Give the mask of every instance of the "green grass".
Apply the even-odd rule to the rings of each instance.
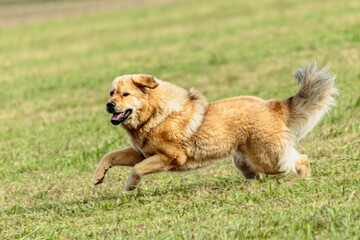
[[[0,239],[36,238],[41,239],[127,238],[134,239],[254,239],[261,238],[284,239],[360,239],[360,221],[360,2],[356,0],[340,1],[333,0],[297,1],[260,0],[256,1],[187,0],[179,2],[89,15],[0,28]],[[188,88],[193,86],[201,90],[211,101],[226,97],[240,95],[255,95],[265,98],[285,98],[295,93],[299,87],[291,77],[295,68],[315,59],[321,64],[330,63],[337,76],[336,84],[341,93],[333,110],[298,146],[299,151],[310,155],[312,168],[312,179],[307,181],[291,176],[268,176],[262,181],[248,181],[233,167],[230,158],[204,169],[179,174],[165,173],[146,176],[140,188],[132,192],[124,192],[123,186],[129,173],[130,168],[114,168],[109,171],[105,183],[95,188],[90,179],[103,153],[128,146],[126,134],[118,127],[113,126],[105,109],[109,85],[114,76],[131,73],[146,73]]]

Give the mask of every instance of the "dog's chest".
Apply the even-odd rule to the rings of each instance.
[[[151,156],[155,154],[157,152],[155,148],[154,147],[155,144],[148,138],[144,136],[136,134],[129,136],[132,147],[142,153],[146,158]]]

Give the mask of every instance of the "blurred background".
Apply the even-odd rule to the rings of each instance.
[[[99,1],[75,0],[0,0],[0,207],[0,238],[42,237],[47,238],[78,238],[125,235],[143,237],[226,238],[245,237],[293,237],[295,233],[313,237],[336,238],[356,238],[359,231],[359,220],[360,84],[360,0],[337,1],[266,0],[249,1],[241,0],[143,0]],[[300,88],[291,75],[299,66],[316,60],[320,66],[332,64],[332,70],[337,76],[336,85],[341,91],[337,106],[299,146],[299,150],[308,154],[312,160],[314,181],[307,184],[282,177],[269,177],[266,182],[246,182],[233,167],[230,158],[218,165],[185,174],[162,174],[147,176],[140,190],[134,193],[122,193],[122,186],[129,172],[128,168],[117,168],[110,171],[103,186],[95,189],[91,184],[92,174],[101,156],[107,152],[127,146],[128,142],[126,135],[121,129],[110,124],[110,117],[105,110],[110,83],[116,76],[133,73],[146,73],[187,88],[196,87],[212,101],[222,98],[239,95],[256,95],[265,99],[290,97]],[[246,196],[237,195],[243,191],[250,193]],[[296,195],[286,189],[295,189]],[[272,226],[285,226],[280,230]],[[257,217],[260,211],[265,218]],[[300,204],[308,207],[299,209]]]

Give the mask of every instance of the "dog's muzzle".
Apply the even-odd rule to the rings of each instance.
[[[109,113],[114,113],[115,111],[115,109],[114,109],[116,105],[116,103],[112,101],[113,102],[108,102],[106,105],[106,111]]]
[[[121,123],[127,119],[131,113],[132,111],[133,110],[129,109],[123,112],[114,112],[112,117],[111,119],[111,123],[115,125],[117,125]]]

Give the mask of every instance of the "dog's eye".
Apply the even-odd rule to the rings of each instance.
[[[111,91],[110,94],[110,96],[113,96],[114,92],[115,91]]]
[[[123,93],[122,97],[123,96],[125,97],[131,94],[128,93]]]

